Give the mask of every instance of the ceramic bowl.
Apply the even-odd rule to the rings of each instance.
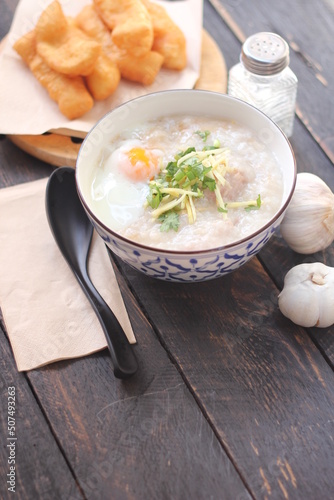
[[[260,251],[269,240],[278,227],[290,202],[295,187],[296,177],[296,167],[294,155],[289,141],[279,128],[264,114],[245,102],[227,95],[202,90],[173,90],[149,94],[127,102],[107,113],[90,131],[83,142],[79,152],[76,167],[76,180],[79,197],[87,213],[97,232],[114,253],[128,264],[145,275],[163,280],[177,282],[196,282],[218,278],[239,268]],[[91,188],[90,173],[101,157],[104,147],[112,142],[113,138],[123,131],[146,121],[178,113],[191,115],[196,114],[236,121],[245,125],[253,131],[261,142],[270,148],[279,163],[283,173],[283,198],[278,211],[264,226],[244,239],[216,248],[198,251],[164,251],[131,241],[119,235],[100,221],[89,202],[89,193]]]

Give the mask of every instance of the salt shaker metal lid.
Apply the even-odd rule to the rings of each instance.
[[[283,38],[276,34],[268,32],[260,32],[249,37],[243,44],[241,52],[241,60],[248,71],[260,75],[271,75],[279,73],[289,65],[289,47],[287,43]]]

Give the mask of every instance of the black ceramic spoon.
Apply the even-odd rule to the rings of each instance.
[[[59,248],[93,307],[101,324],[106,337],[114,368],[114,375],[118,378],[126,378],[134,374],[137,369],[137,361],[134,354],[133,349],[116,317],[92,284],[87,271],[87,260],[93,232],[93,227],[88,218],[77,194],[74,169],[69,167],[61,167],[53,172],[48,181],[46,191],[46,210],[49,224]]]

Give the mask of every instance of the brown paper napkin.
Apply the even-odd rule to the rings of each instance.
[[[101,350],[107,346],[105,338],[99,322],[88,301],[59,250],[54,240],[48,224],[45,208],[45,191],[47,179],[43,179],[0,190],[0,304],[16,362],[19,371],[30,370],[61,359],[76,358]],[[131,326],[104,242],[94,233],[89,262],[89,272],[95,286],[116,315],[131,343],[136,342]]]

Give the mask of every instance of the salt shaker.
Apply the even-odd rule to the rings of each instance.
[[[230,69],[228,83],[228,94],[239,98],[255,106],[269,116],[283,131],[287,137],[292,136],[298,80],[289,66],[289,47],[286,41],[277,34],[266,32],[260,32],[249,37],[243,44],[240,57],[240,62]]]

